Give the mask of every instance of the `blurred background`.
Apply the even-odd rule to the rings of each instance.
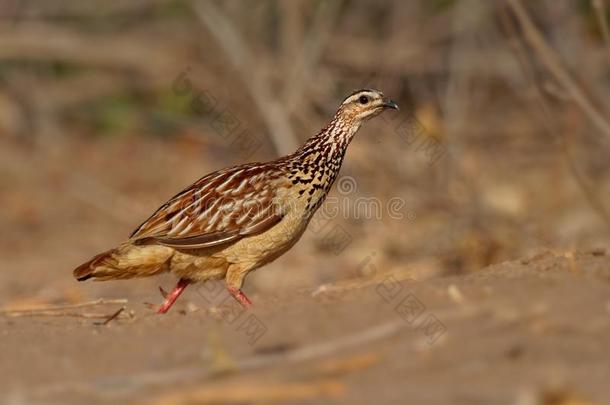
[[[560,252],[603,248],[610,241],[610,4],[603,0],[480,1],[476,0],[286,1],[88,0],[1,0],[0,9],[0,305],[9,308],[127,296],[135,303],[160,301],[156,285],[172,286],[173,277],[121,282],[76,284],[71,269],[95,254],[121,242],[164,201],[201,176],[220,168],[249,161],[266,161],[288,153],[322,128],[348,93],[362,87],[378,88],[400,105],[400,111],[369,122],[351,143],[334,196],[341,203],[339,216],[318,215],[300,243],[285,256],[248,278],[246,290],[261,300],[279,290],[315,289],[318,285],[367,276],[370,262],[382,272],[399,271],[416,280],[470,274],[495,263],[527,257],[542,249]],[[382,214],[371,219],[356,202],[374,198],[380,202]],[[189,300],[201,305],[194,293]]]

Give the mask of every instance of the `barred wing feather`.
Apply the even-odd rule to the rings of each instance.
[[[275,198],[279,189],[277,182],[282,176],[282,172],[272,165],[250,164],[222,170],[205,176],[175,196],[162,206],[132,233],[130,240],[137,243],[151,240],[164,245],[185,249],[210,247],[231,242],[248,235],[262,232],[279,222],[282,217],[279,207],[274,204]]]

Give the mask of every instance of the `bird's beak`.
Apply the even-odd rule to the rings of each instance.
[[[392,109],[399,110],[399,108],[397,104],[393,101],[388,98],[384,98],[383,103],[383,107],[386,108],[390,108]]]

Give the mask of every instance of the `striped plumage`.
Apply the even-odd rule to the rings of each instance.
[[[323,202],[338,174],[348,145],[363,122],[389,108],[397,109],[397,105],[377,90],[363,89],[351,94],[343,101],[332,121],[294,153],[271,162],[246,164],[221,170],[205,176],[169,200],[133,232],[128,241],[113,249],[98,255],[74,270],[74,276],[80,281],[92,278],[99,280],[118,279],[148,276],[168,271],[180,277],[178,285],[167,297],[159,312],[165,313],[189,283],[224,278],[230,293],[244,305],[251,304],[241,290],[246,274],[279,257],[298,241],[313,214]]]

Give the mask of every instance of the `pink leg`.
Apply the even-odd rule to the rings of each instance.
[[[158,310],[156,314],[166,314],[181,294],[190,283],[190,281],[186,279],[180,279],[177,284],[175,288],[165,297],[165,300]]]
[[[243,306],[247,309],[251,307],[252,305],[251,301],[250,301],[247,297],[240,289],[233,287],[228,287],[228,290],[231,295]]]

